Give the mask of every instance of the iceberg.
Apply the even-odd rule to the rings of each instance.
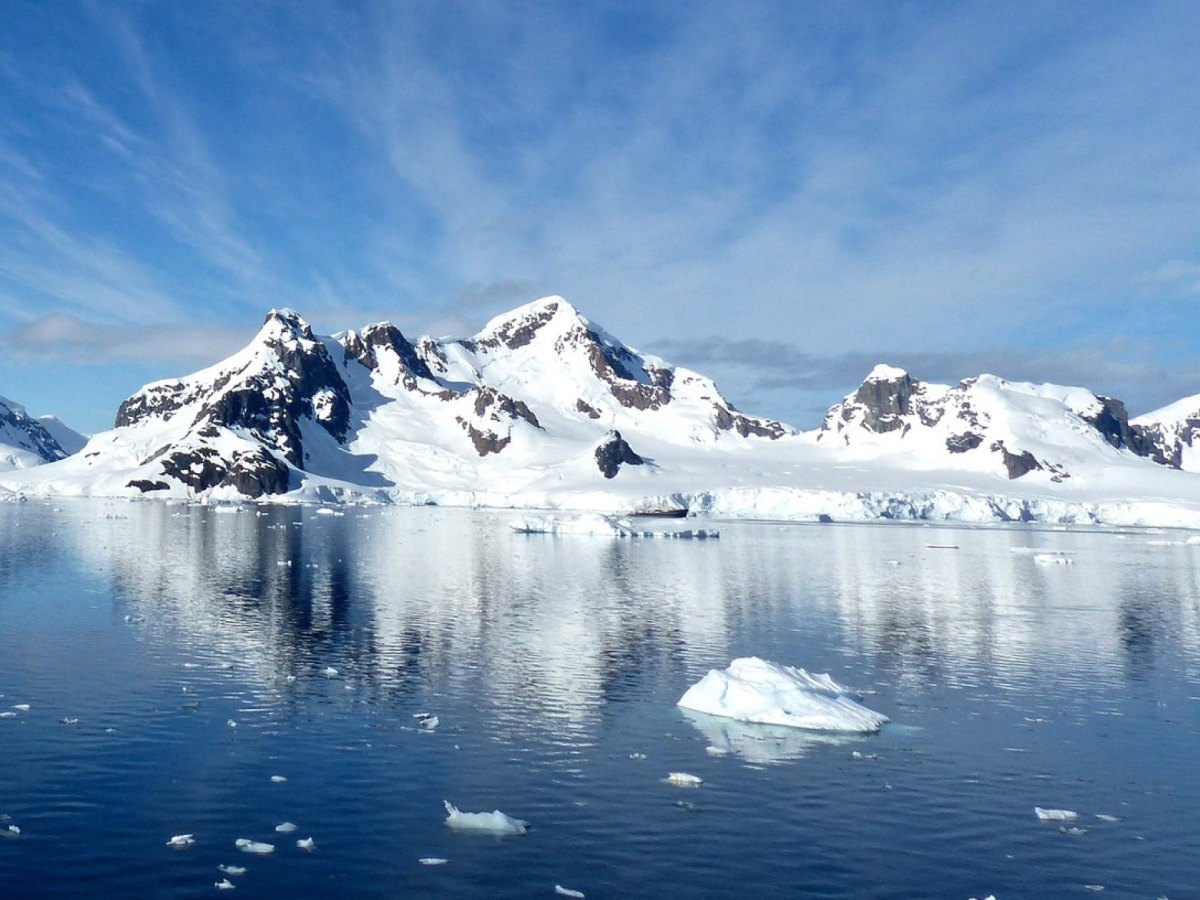
[[[249,839],[240,838],[235,841],[235,847],[246,853],[258,855],[267,855],[273,853],[275,848],[272,844],[254,841]]]
[[[1072,821],[1078,819],[1078,813],[1072,810],[1060,809],[1048,809],[1035,806],[1034,810],[1035,814],[1039,821],[1048,822],[1059,822]]]
[[[667,777],[667,782],[675,786],[686,787],[699,787],[703,782],[701,778],[696,775],[684,772],[670,772]]]
[[[850,691],[837,683],[827,674],[811,674],[802,669],[781,665],[755,657],[734,659],[725,671],[711,670],[702,680],[688,689],[676,704],[681,708],[747,722],[829,732],[876,733],[889,718],[862,705]]]
[[[195,842],[193,834],[183,834],[173,836],[166,842],[166,846],[176,849],[185,849],[193,846]]]
[[[450,827],[459,830],[490,832],[497,835],[524,834],[528,831],[529,823],[509,816],[498,810],[488,813],[463,813],[447,800],[443,802],[448,815],[445,823]]]
[[[805,757],[814,747],[836,745],[861,740],[857,734],[840,732],[821,732],[786,726],[768,725],[708,714],[688,709],[682,709],[684,716],[708,742],[706,752],[712,756],[727,756],[731,754],[749,763],[758,764],[776,764]]]

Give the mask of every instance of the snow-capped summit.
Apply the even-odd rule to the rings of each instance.
[[[24,469],[65,458],[67,452],[41,422],[29,416],[23,406],[0,396],[0,471]]]
[[[877,365],[857,390],[827,412],[818,440],[838,440],[855,454],[872,457],[899,454],[911,456],[921,465],[1003,472],[1010,480],[1037,472],[1053,482],[1069,478],[1080,461],[1109,458],[1120,451],[1165,462],[1137,428],[1131,426],[1122,402],[1077,387],[1013,382],[986,373],[953,386],[918,382],[902,369]]]

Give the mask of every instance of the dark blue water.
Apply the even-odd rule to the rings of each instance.
[[[1184,535],[888,526],[787,526],[723,523],[720,541],[674,542],[514,535],[502,514],[430,509],[373,509],[329,517],[294,508],[230,514],[176,505],[83,503],[0,505],[0,710],[18,713],[0,721],[0,832],[15,824],[21,835],[0,840],[0,896],[217,896],[218,864],[245,865],[233,897],[553,897],[556,883],[600,897],[1085,897],[1200,897],[1200,547]],[[831,673],[893,719],[878,736],[831,743],[798,733],[688,717],[673,704],[707,670],[746,654]],[[446,829],[443,798],[468,811],[500,810],[533,823],[529,835],[500,839]],[[1077,810],[1076,834],[1036,820],[1034,805]],[[248,856],[233,846],[239,837],[275,843],[271,857]],[[698,790],[668,786],[664,776],[680,769],[705,779]],[[436,732],[420,733],[413,716],[427,711],[440,717]],[[1030,548],[1065,552],[1071,565],[1045,564]],[[195,846],[172,851],[165,841],[192,832]],[[446,866],[422,867],[419,857],[446,857]],[[294,842],[312,836],[317,849],[305,854]]]

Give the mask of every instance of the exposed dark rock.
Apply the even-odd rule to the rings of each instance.
[[[456,417],[456,421],[467,433],[480,457],[484,457],[491,453],[500,453],[511,441],[511,434],[502,437],[491,431],[482,431],[476,428],[469,422],[461,417]]]
[[[963,453],[975,449],[981,445],[983,441],[983,436],[970,432],[960,434],[952,435],[946,439],[946,445],[949,452],[954,453]]]
[[[717,428],[724,431],[734,430],[743,437],[755,436],[764,437],[775,440],[785,435],[788,431],[781,423],[770,420],[764,420],[746,416],[737,411],[732,405],[714,404],[714,422]]]
[[[474,405],[474,411],[477,416],[483,416],[494,406],[496,411],[505,415],[511,419],[521,418],[536,428],[541,428],[536,416],[523,401],[516,400],[490,387],[484,386],[476,389],[476,397]],[[492,418],[496,419],[496,414],[492,412]]]
[[[374,370],[378,367],[377,351],[381,348],[390,348],[401,361],[400,378],[410,390],[416,387],[414,378],[434,379],[433,373],[416,349],[397,328],[389,323],[383,323],[366,327],[361,334],[351,332],[342,340],[346,353],[369,369]]]
[[[227,462],[211,447],[202,446],[189,451],[181,451],[169,454],[163,459],[162,469],[165,474],[174,478],[198,492],[220,486],[231,486],[241,493],[253,499],[263,495],[286,493],[289,483],[289,468],[263,448],[235,452]]]
[[[576,400],[576,410],[587,415],[593,419],[599,419],[601,415],[600,411],[595,408],[581,399]]]
[[[550,302],[537,312],[522,318],[517,318],[504,323],[487,339],[480,341],[463,341],[462,344],[474,352],[480,349],[494,349],[502,345],[514,350],[531,343],[540,329],[555,317],[559,307],[558,302]]]
[[[606,479],[613,479],[618,473],[622,464],[637,465],[644,465],[644,459],[634,452],[630,446],[622,437],[619,431],[613,431],[604,442],[596,448],[595,455],[598,467]]]
[[[874,432],[884,433],[900,429],[904,424],[899,417],[911,413],[910,401],[918,385],[906,372],[896,378],[887,380],[875,378],[868,379],[862,383],[853,398],[854,403],[865,410],[863,426]],[[856,407],[848,404],[843,411],[843,417],[847,422]]]
[[[169,484],[160,480],[151,481],[147,479],[135,479],[129,481],[126,486],[139,489],[142,493],[164,490],[169,490]]]
[[[1147,450],[1146,456],[1156,462],[1176,469],[1181,468],[1184,443],[1183,435],[1173,434],[1169,436],[1161,424],[1155,423],[1150,425],[1134,425],[1130,426]],[[1200,436],[1200,418],[1195,423],[1196,434]],[[1191,445],[1192,441],[1187,439],[1186,444]]]
[[[1028,451],[1023,451],[1019,454],[1012,453],[1005,447],[1003,441],[997,441],[990,445],[990,449],[1000,453],[1010,480],[1014,480],[1032,471],[1042,470],[1042,466],[1034,456]]]

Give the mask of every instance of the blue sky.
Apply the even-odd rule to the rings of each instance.
[[[470,335],[493,315],[544,294],[560,293],[626,343],[712,375],[740,408],[810,427],[879,360],[908,367],[918,379],[952,381],[987,370],[1014,379],[1085,384],[1143,412],[1200,388],[1200,3],[693,2],[87,3],[9,1],[0,6],[0,393],[90,432],[108,427],[120,401],[147,381],[197,370],[245,344],[271,306],[295,307],[323,334],[386,318],[409,334]]]

